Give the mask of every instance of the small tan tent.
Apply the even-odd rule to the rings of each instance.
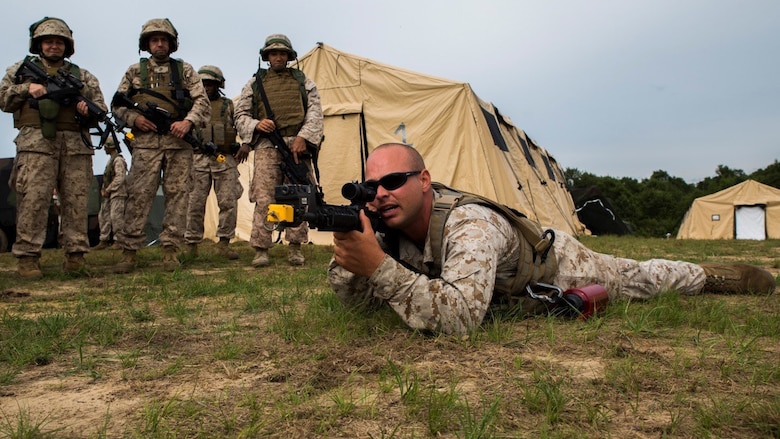
[[[698,198],[692,204],[684,218],[677,236],[678,239],[780,239],[780,189],[775,188],[752,180],[748,180],[744,182],[710,195]]]
[[[349,204],[341,195],[341,185],[351,181],[362,181],[366,155],[378,145],[388,142],[402,142],[412,145],[419,150],[436,180],[462,190],[477,193],[515,208],[544,225],[577,235],[587,233],[586,228],[579,222],[571,196],[565,184],[563,171],[556,160],[491,104],[478,98],[467,83],[452,81],[405,70],[339,51],[324,44],[320,44],[300,58],[299,67],[316,82],[322,99],[325,137],[318,162],[326,203],[338,205]],[[251,206],[245,194],[240,201],[238,238],[249,239],[249,230],[241,230],[245,226],[251,228]],[[239,166],[245,190],[250,182],[252,170],[249,164]],[[206,231],[212,231],[216,220],[215,204],[212,199]],[[331,243],[330,234],[321,239],[312,233],[313,242]]]

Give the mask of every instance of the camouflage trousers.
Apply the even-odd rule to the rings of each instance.
[[[88,193],[92,178],[92,156],[87,154],[67,155],[59,148],[52,154],[32,152],[18,152],[14,161],[14,168],[9,186],[16,190],[16,238],[12,251],[16,257],[29,256],[39,256],[46,237],[47,216],[52,200],[53,191],[56,187],[60,203],[60,228],[58,242],[66,253],[85,253],[89,251],[89,244],[87,232],[88,220]],[[53,143],[64,142],[59,132]]]
[[[266,220],[269,205],[274,202],[274,188],[286,181],[280,169],[281,155],[275,148],[257,147],[254,152],[254,171],[249,194],[249,201],[255,203],[250,241],[251,245],[256,248],[268,249],[273,245],[272,232],[272,227]],[[298,227],[285,229],[285,240],[290,243],[299,244],[308,242],[308,225],[305,221]],[[311,160],[306,160],[311,180],[312,170]],[[293,138],[284,138],[289,144]]]
[[[658,259],[639,261],[598,253],[587,248],[575,238],[563,232],[555,231],[554,251],[558,262],[558,270],[553,283],[564,290],[574,287],[580,287],[591,284],[600,284],[608,291],[611,301],[620,296],[641,299],[645,299],[667,290],[676,290],[684,294],[698,294],[704,285],[706,275],[699,265],[687,262]]]
[[[207,199],[213,185],[219,211],[216,237],[231,239],[235,236],[238,209],[237,205],[243,189],[239,180],[239,174],[236,167],[232,167],[215,173],[210,170],[202,170],[193,168],[191,176],[192,181],[188,204],[187,225],[185,236],[185,243],[198,243],[202,240],[204,233],[205,210]]]
[[[159,241],[164,246],[171,246],[177,249],[183,246],[193,153],[191,149],[150,149],[137,147],[133,150],[131,166],[126,180],[128,193],[128,197],[125,212],[125,227],[115,238],[122,248],[128,250],[138,250],[146,244],[145,228],[161,180],[164,197],[164,213]]]
[[[98,216],[98,220],[100,225],[100,241],[110,241],[112,234],[116,236],[120,230],[124,230],[125,218],[125,209],[127,197],[119,196],[103,198]]]

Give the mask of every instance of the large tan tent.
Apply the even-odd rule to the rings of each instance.
[[[775,188],[752,180],[748,180],[713,194],[695,199],[684,218],[677,236],[678,239],[780,239],[780,189]]]
[[[366,155],[378,145],[389,142],[402,142],[412,145],[420,151],[435,180],[466,191],[477,193],[515,208],[545,225],[577,235],[588,232],[577,218],[573,201],[566,187],[562,170],[557,161],[490,103],[479,99],[468,84],[412,72],[339,51],[324,44],[319,44],[299,59],[299,67],[316,82],[322,98],[325,137],[319,159],[321,182],[327,204],[349,204],[341,195],[341,185],[351,181],[362,181]],[[245,193],[240,202],[238,238],[248,240],[250,236],[252,208]],[[217,215],[215,203],[211,199],[206,227],[208,237],[213,237]],[[252,172],[250,161],[240,166],[242,184],[247,188]],[[331,243],[330,234],[311,233],[314,243]]]

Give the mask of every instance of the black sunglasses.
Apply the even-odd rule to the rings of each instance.
[[[375,191],[380,185],[387,190],[394,190],[399,188],[407,182],[408,177],[416,175],[422,172],[418,170],[419,171],[399,172],[391,173],[384,176],[377,180],[369,180],[362,183]]]

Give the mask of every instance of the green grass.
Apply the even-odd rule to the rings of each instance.
[[[482,327],[465,337],[433,336],[410,331],[389,308],[368,312],[345,308],[329,290],[325,271],[330,255],[329,247],[305,246],[306,266],[289,267],[283,246],[271,249],[272,266],[257,270],[248,266],[254,251],[241,242],[239,262],[220,259],[205,244],[199,258],[184,258],[184,268],[169,274],[161,270],[159,248],[144,249],[139,255],[140,270],[126,275],[109,274],[120,253],[113,250],[87,254],[93,276],[81,278],[60,274],[61,252],[47,249],[43,257],[44,280],[22,281],[15,276],[13,256],[0,254],[0,305],[0,438],[33,437],[193,437],[260,437],[483,438],[528,437],[557,438],[646,437],[780,438],[780,306],[775,296],[684,296],[672,290],[646,301],[617,300],[601,315],[585,321],[546,316],[526,318],[498,314],[487,316]],[[756,263],[777,270],[780,253],[778,241],[757,242],[727,241],[707,242],[605,237],[581,239],[592,249],[625,257]]]

